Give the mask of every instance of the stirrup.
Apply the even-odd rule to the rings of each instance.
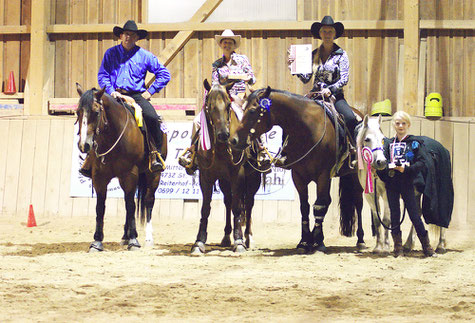
[[[157,151],[151,151],[149,157],[149,170],[152,172],[157,172],[165,170],[166,167],[165,162],[162,157],[160,153]]]
[[[288,156],[282,156],[278,158],[274,158],[273,161],[275,166],[278,167],[284,168],[286,163],[287,157]]]

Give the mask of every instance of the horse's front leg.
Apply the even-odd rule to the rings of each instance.
[[[440,254],[444,254],[447,252],[446,247],[446,228],[442,227],[438,227],[439,231],[439,240],[438,245],[436,249],[436,253]]]
[[[141,247],[137,239],[138,234],[136,228],[135,213],[136,207],[134,198],[137,185],[137,176],[132,173],[125,177],[119,177],[119,183],[124,191],[124,196],[126,212],[126,218],[124,226],[124,234],[122,238],[123,243],[128,245],[128,250],[136,250]]]
[[[155,193],[158,187],[161,175],[161,173],[151,173],[146,176],[147,183],[147,189],[144,202],[145,204],[146,219],[146,223],[145,234],[146,234],[145,241],[145,246],[153,246],[154,244],[153,234],[152,217],[152,211],[154,206],[155,200]]]
[[[361,251],[367,249],[367,247],[364,240],[364,232],[362,220],[363,198],[363,189],[356,191],[356,189],[360,187],[359,180],[358,182],[358,178],[355,174],[352,178],[354,185],[355,189],[354,195],[355,193],[355,206],[357,214],[357,219],[358,223],[357,230],[357,247],[358,251]]]
[[[309,218],[310,206],[308,200],[308,182],[302,180],[300,176],[292,170],[292,178],[295,186],[297,190],[299,196],[301,217],[301,239],[297,246],[297,249],[302,251],[307,252],[311,251],[311,247],[313,243],[312,235],[309,228]]]
[[[239,176],[232,182],[232,202],[233,224],[233,232],[234,244],[233,251],[237,253],[243,252],[246,250],[243,237],[242,226],[242,221],[244,218],[244,198],[243,200],[244,192],[244,180],[243,176]]]
[[[390,225],[389,214],[386,210],[387,208],[389,213],[389,210],[386,202],[383,204],[384,208],[384,216],[381,209],[382,204],[379,203],[379,196],[385,197],[385,191],[381,192],[378,188],[378,192],[377,196],[373,193],[365,194],[366,199],[370,207],[371,211],[372,218],[374,226],[374,233],[376,236],[376,244],[372,252],[376,254],[385,254],[390,252],[389,233],[387,229],[385,229],[381,222],[388,227]],[[383,214],[383,217],[381,221],[380,220]],[[378,205],[375,204],[378,203]]]
[[[107,190],[106,189],[106,184],[100,187],[95,185],[94,187],[96,191],[97,196],[96,207],[96,227],[94,235],[94,242],[92,242],[89,248],[89,252],[104,251],[102,240],[103,242],[104,236],[103,229],[104,225],[105,203]]]
[[[313,207],[313,211],[315,222],[314,228],[312,232],[313,243],[312,247],[312,251],[318,251],[325,252],[326,248],[324,242],[323,226],[323,222],[329,206],[331,202],[330,192],[331,180],[329,174],[326,172],[319,175],[317,182],[317,199]]]
[[[245,239],[245,244],[246,248],[251,249],[255,247],[255,243],[253,238],[252,227],[252,211],[255,201],[255,195],[259,189],[261,182],[261,175],[257,176],[254,174],[250,174],[252,175],[247,175],[246,180],[246,191],[244,205],[245,209],[246,223],[246,228],[244,233]]]
[[[220,188],[224,196],[223,201],[225,205],[226,218],[226,222],[224,230],[224,235],[220,245],[223,247],[231,247],[231,237],[230,237],[232,230],[231,218],[232,200],[231,186],[229,182],[224,180],[219,181]]]
[[[241,253],[246,251],[243,237],[242,226],[242,221],[244,216],[243,200],[240,198],[242,194],[233,194],[232,202],[233,222],[233,232],[234,244],[233,251],[237,253]]]
[[[211,209],[212,192],[214,180],[205,177],[204,175],[205,171],[200,171],[200,186],[202,193],[203,200],[201,210],[201,217],[200,222],[199,229],[196,240],[193,246],[191,251],[191,255],[203,255],[206,250],[205,246],[207,239],[207,232],[208,220]]]
[[[136,208],[134,199],[135,193],[133,190],[133,192],[129,192],[124,195],[125,200],[126,212],[126,225],[124,225],[124,229],[129,239],[128,242],[128,250],[132,251],[137,250],[141,247],[137,239],[138,235],[136,230],[135,211]]]

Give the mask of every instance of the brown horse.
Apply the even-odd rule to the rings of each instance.
[[[225,235],[221,243],[222,246],[231,246],[231,241],[229,235],[233,230],[234,245],[233,249],[236,253],[245,251],[245,246],[249,247],[252,234],[251,227],[251,213],[254,203],[254,197],[260,186],[261,176],[248,164],[246,152],[242,151],[237,152],[232,150],[228,142],[231,132],[235,130],[239,122],[231,107],[231,101],[225,86],[216,83],[211,87],[206,79],[204,85],[208,92],[206,99],[204,110],[209,131],[211,146],[209,150],[198,149],[196,157],[199,171],[199,180],[203,198],[199,230],[196,241],[192,249],[192,254],[197,255],[204,254],[207,235],[208,218],[210,213],[213,188],[217,180],[224,197],[224,202],[226,210],[226,218]],[[241,222],[244,215],[246,219],[245,241],[244,243]],[[234,216],[233,227],[231,225],[231,209]]]
[[[235,148],[244,149],[248,144],[250,139],[254,138],[271,129],[273,125],[279,125],[288,136],[288,142],[284,149],[288,157],[286,167],[292,170],[292,178],[299,195],[302,220],[302,236],[297,248],[310,252],[317,251],[325,251],[323,229],[322,224],[331,201],[330,193],[331,177],[335,175],[337,164],[336,152],[335,129],[322,107],[314,101],[302,96],[279,90],[273,90],[269,87],[254,92],[248,97],[245,112],[241,123],[230,142]],[[340,213],[341,230],[343,234],[348,236],[352,234],[355,221],[355,211],[358,211],[358,245],[364,247],[363,230],[361,224],[362,192],[356,173],[342,176],[340,183]],[[308,184],[313,181],[317,184],[317,199],[313,206],[315,225],[311,233],[309,226]]]
[[[81,152],[85,153],[93,149],[89,154],[92,167],[92,183],[97,194],[96,213],[96,228],[94,236],[94,241],[90,246],[89,251],[103,251],[102,243],[104,236],[103,232],[105,205],[108,184],[112,178],[117,177],[124,192],[126,211],[126,218],[122,243],[127,244],[130,251],[140,248],[137,236],[135,217],[136,206],[134,199],[137,189],[139,206],[138,211],[143,224],[146,212],[147,221],[146,234],[146,244],[153,244],[151,220],[152,209],[155,201],[154,195],[159,183],[161,173],[152,173],[148,166],[148,153],[145,146],[144,137],[133,116],[126,106],[104,92],[104,89],[98,90],[94,88],[84,92],[80,85],[76,83],[80,98],[77,113],[77,121],[79,125],[79,138],[78,147]],[[162,156],[166,159],[167,147],[166,133],[164,134],[162,149]]]

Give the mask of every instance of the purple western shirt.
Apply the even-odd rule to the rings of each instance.
[[[101,88],[106,88],[106,92],[110,94],[117,89],[122,89],[131,92],[144,92],[147,90],[152,95],[163,89],[170,80],[170,72],[159,62],[157,57],[150,52],[138,46],[136,46],[127,52],[121,44],[119,45],[110,48],[105,52],[98,74],[98,83]],[[156,79],[148,89],[145,88],[145,78],[147,71],[155,75]]]

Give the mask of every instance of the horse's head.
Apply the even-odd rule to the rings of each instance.
[[[86,153],[93,147],[94,137],[101,115],[101,110],[103,110],[102,99],[105,89],[98,90],[94,88],[84,92],[81,86],[77,82],[76,84],[77,90],[80,96],[80,98],[77,110],[77,121],[79,124],[79,138],[78,147],[81,152]]]
[[[386,167],[387,161],[384,155],[383,149],[384,139],[385,137],[381,130],[381,115],[377,118],[371,118],[367,115],[365,115],[362,126],[358,132],[357,139],[357,144],[362,150],[365,146],[371,151],[372,155],[372,167],[378,170],[384,169]]]
[[[245,109],[243,117],[230,143],[237,149],[244,149],[249,145],[251,140],[258,137],[272,128],[270,108],[271,106],[271,101],[269,97],[272,88],[268,87],[267,88],[258,90],[251,93],[244,104]]]
[[[229,126],[230,116],[231,100],[226,89],[226,87],[220,84],[214,84],[210,86],[206,78],[203,85],[208,92],[205,101],[205,111],[207,119],[212,126],[214,134],[219,142],[224,143],[228,141],[230,134]]]

